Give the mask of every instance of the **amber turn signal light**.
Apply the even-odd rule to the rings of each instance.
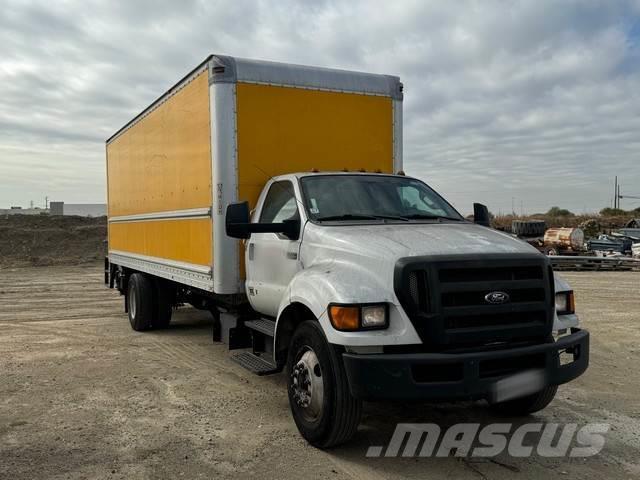
[[[575,299],[574,292],[572,291],[570,291],[568,296],[568,300],[569,310],[574,313],[575,313]]]
[[[360,309],[356,306],[344,306],[332,305],[329,309],[329,314],[330,320],[334,328],[341,331],[351,331],[358,330],[359,326]]]

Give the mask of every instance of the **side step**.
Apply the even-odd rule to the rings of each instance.
[[[248,351],[242,351],[231,356],[231,359],[246,369],[260,376],[277,373],[281,370],[277,366],[260,356]]]
[[[255,320],[245,321],[244,324],[247,328],[254,330],[263,334],[270,337],[274,337],[275,331],[275,322],[271,320],[263,319],[257,319]]]

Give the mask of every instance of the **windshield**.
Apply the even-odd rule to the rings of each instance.
[[[351,221],[392,220],[403,221],[437,219],[464,220],[458,212],[433,190],[421,181],[407,177],[374,175],[319,175],[303,177],[301,183],[305,205],[310,219],[316,221]]]

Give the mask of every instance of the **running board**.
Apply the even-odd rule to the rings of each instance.
[[[280,368],[264,358],[248,351],[242,351],[231,356],[231,359],[246,369],[260,376],[277,373],[282,370]]]
[[[261,319],[257,319],[255,320],[244,321],[244,325],[248,328],[258,332],[269,337],[274,337],[275,333],[275,323],[273,320]]]

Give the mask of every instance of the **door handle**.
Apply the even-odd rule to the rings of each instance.
[[[288,259],[297,260],[298,256],[298,253],[295,251],[288,251],[286,254],[286,258]]]

